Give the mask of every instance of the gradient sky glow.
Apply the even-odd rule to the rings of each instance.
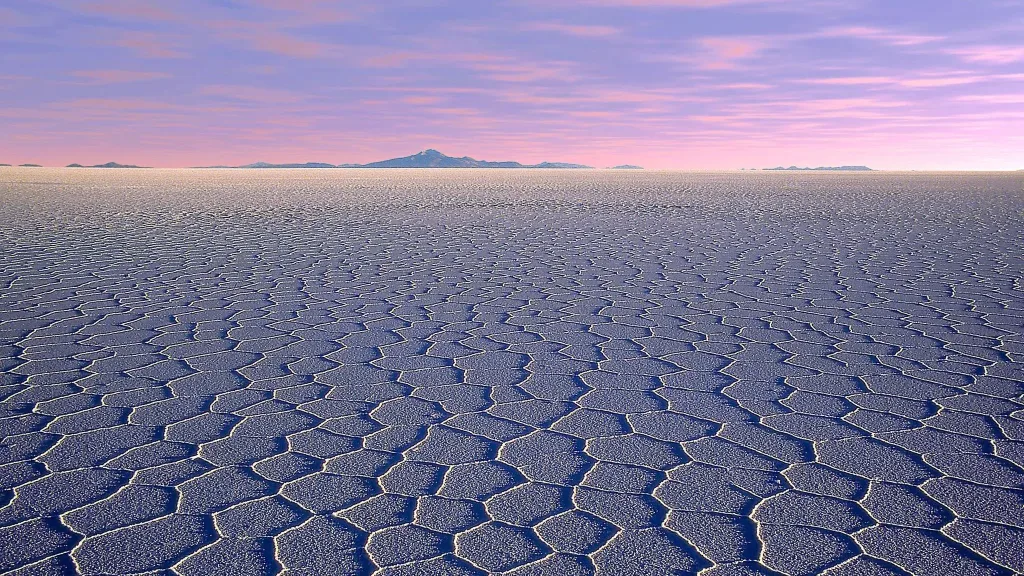
[[[1024,0],[379,0],[375,1],[257,0],[6,0],[0,4],[0,162],[57,165],[112,161],[165,167],[274,161],[368,162],[434,148],[451,155],[493,160],[580,162],[600,167],[632,162],[649,168],[726,169],[791,165],[865,164],[880,169],[1024,169]]]

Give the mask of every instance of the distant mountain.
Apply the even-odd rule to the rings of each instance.
[[[526,165],[513,161],[494,162],[478,160],[468,157],[457,158],[448,156],[436,150],[429,149],[413,155],[365,164],[357,164],[347,163],[338,165],[317,162],[301,163],[275,164],[264,162],[258,162],[241,166],[232,167],[226,166],[208,166],[199,168],[234,168],[247,169],[270,168],[513,168],[564,169],[592,169],[592,167],[579,164],[552,162],[545,162],[533,165]]]
[[[12,165],[4,163],[0,163],[0,167],[9,167]]]
[[[258,162],[242,166],[238,168],[335,168],[336,166],[332,164],[316,162],[298,163],[274,164],[263,162]]]
[[[592,169],[592,167],[578,164],[553,162],[545,162],[533,165],[526,165],[513,161],[501,161],[497,162],[478,160],[468,157],[457,158],[448,156],[434,149],[429,149],[413,155],[360,165],[342,165],[351,168],[534,168],[573,169]]]
[[[763,170],[774,171],[872,171],[874,170],[866,166],[850,166],[828,167],[819,167],[815,168],[791,166],[787,168],[779,166],[774,168],[766,168]]]
[[[612,167],[609,169],[622,170],[643,170],[644,168],[640,166],[635,165],[631,165],[625,164],[627,165],[621,165]]]
[[[18,166],[23,167],[42,167],[41,165],[37,164],[25,163],[27,164],[21,164]]]
[[[74,163],[67,166],[69,168],[145,168],[145,167],[134,165],[125,165],[114,162],[107,162],[109,163],[88,166],[84,166],[80,164]]]
[[[240,166],[217,165],[192,167],[202,169],[262,169],[285,168],[337,168],[333,164],[317,162],[299,163],[285,163],[279,164],[264,162],[263,161]]]
[[[534,165],[526,165],[521,167],[528,168],[539,168],[562,169],[594,169],[593,167],[580,164],[556,162],[544,162]]]

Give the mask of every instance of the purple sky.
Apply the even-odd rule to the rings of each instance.
[[[1024,169],[1024,0],[392,0],[331,2],[310,0],[4,0],[0,10],[0,162],[56,165],[115,161],[160,166],[239,164],[255,161],[367,162],[435,148],[451,155],[497,160],[582,162],[600,167],[632,162],[650,168],[760,168],[782,164],[819,165],[864,164],[883,169]]]

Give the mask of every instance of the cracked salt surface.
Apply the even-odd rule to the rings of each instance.
[[[3,169],[0,180],[0,573],[365,574],[997,574],[1024,572],[1024,239],[1022,178],[1014,174],[706,174],[492,171],[92,171]]]

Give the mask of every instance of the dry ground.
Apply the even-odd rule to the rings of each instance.
[[[146,171],[0,168],[0,573],[110,573],[509,574],[1002,574],[1024,570],[1024,258],[1024,176],[1013,174],[844,174],[386,170]]]

